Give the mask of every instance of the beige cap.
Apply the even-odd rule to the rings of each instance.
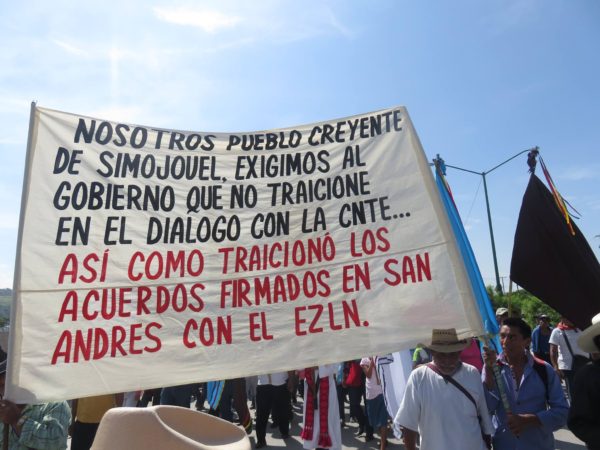
[[[509,311],[508,309],[504,307],[501,307],[497,309],[495,315],[497,316],[501,316],[509,313]]]

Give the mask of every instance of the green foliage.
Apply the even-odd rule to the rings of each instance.
[[[500,307],[508,308],[511,316],[521,317],[534,328],[537,324],[537,316],[541,314],[545,314],[549,316],[551,325],[556,325],[560,318],[560,314],[552,308],[544,303],[536,297],[524,290],[519,290],[511,293],[507,293],[502,295],[497,293],[491,286],[487,286],[487,290],[493,306],[494,311]]]
[[[0,289],[0,328],[8,324],[10,319],[10,313],[12,301],[12,291],[9,289]]]

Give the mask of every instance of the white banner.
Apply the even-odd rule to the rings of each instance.
[[[462,335],[481,332],[481,321],[428,164],[405,107],[400,107],[347,118],[277,130],[233,134],[168,130],[113,122],[33,107],[23,198],[15,280],[7,396],[14,401],[28,403],[259,374],[347,360],[365,355],[391,353],[429,337],[433,328],[456,327]]]

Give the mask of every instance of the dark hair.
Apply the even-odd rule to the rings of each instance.
[[[524,339],[531,338],[532,329],[523,319],[516,317],[510,317],[502,321],[502,326],[506,326],[518,328]]]

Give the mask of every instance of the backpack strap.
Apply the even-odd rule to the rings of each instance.
[[[567,346],[573,360],[574,356],[575,356],[573,351],[569,340],[565,331],[561,329],[561,333]]]
[[[549,400],[548,375],[545,362],[537,357],[533,356],[533,368],[535,372],[536,372],[543,382],[545,390],[546,398],[546,403]]]

